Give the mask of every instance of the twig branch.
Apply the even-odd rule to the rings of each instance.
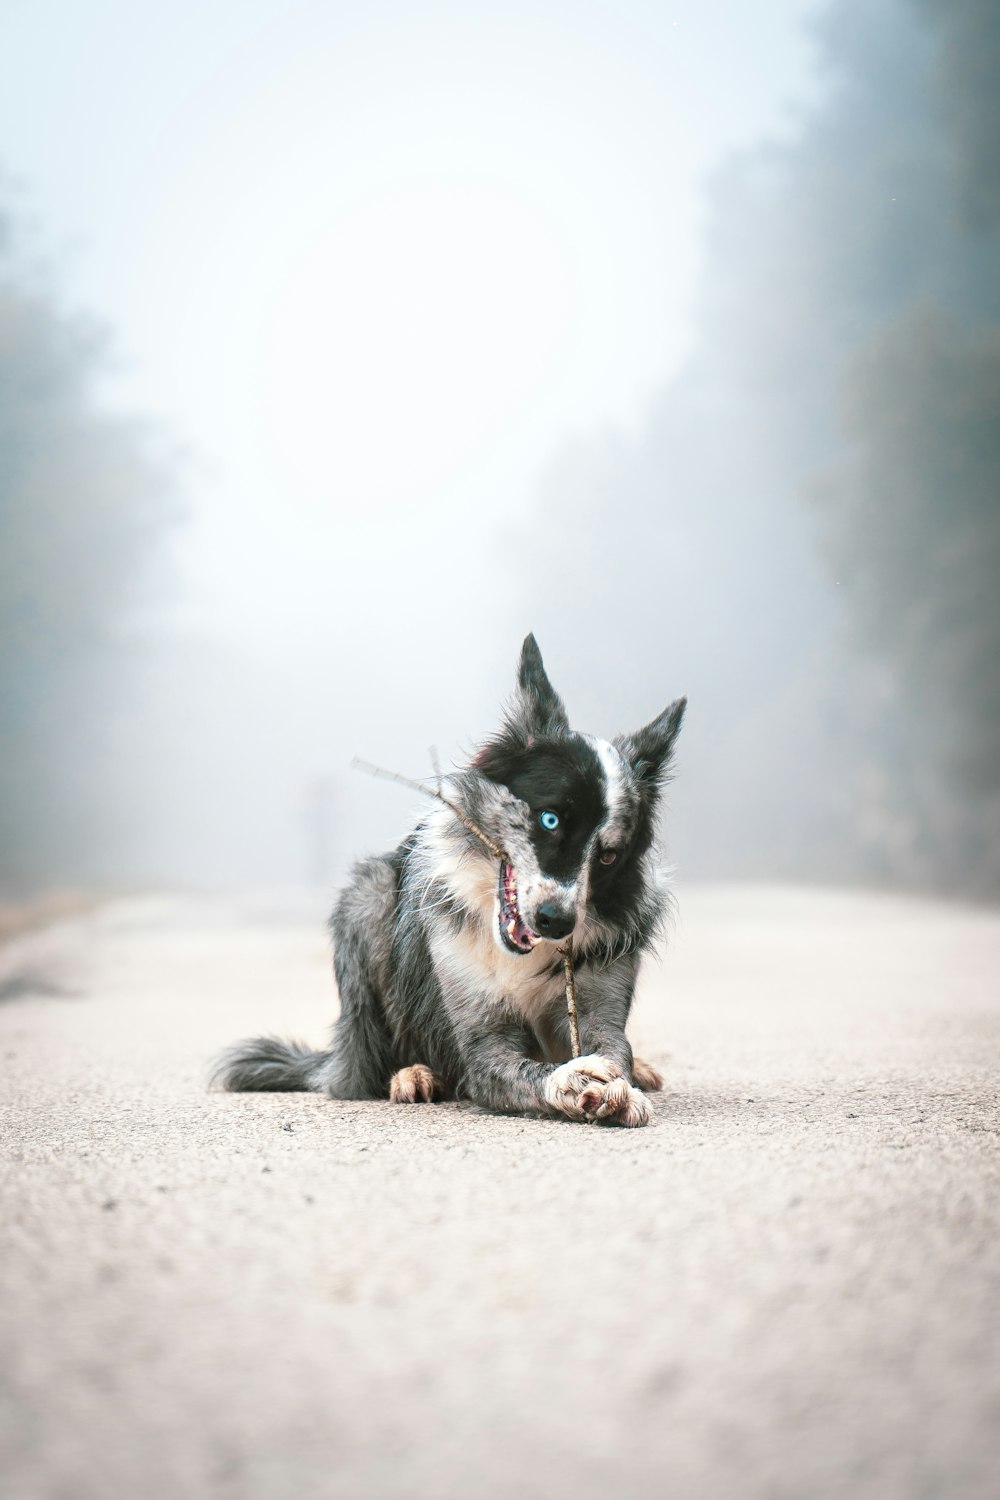
[[[438,754],[436,746],[433,745],[429,747],[429,753],[436,780],[437,790],[437,794],[439,798],[443,796],[442,785],[442,776]]]
[[[569,1021],[573,1057],[581,1057],[581,1046],[576,1001],[572,938],[569,938],[562,951],[565,979],[567,1011]]]
[[[354,757],[351,763],[352,767],[363,771],[377,778],[391,780],[438,800],[448,807],[471,832],[501,861],[508,861],[505,852],[470,818],[454,803],[444,796],[442,792],[413,779],[377,766],[358,757]]]

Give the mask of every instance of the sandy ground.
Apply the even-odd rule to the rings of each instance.
[[[4,1157],[0,1232],[0,1488],[6,1500],[166,1500],[359,1497],[689,1497],[995,1500],[1000,1460],[1000,915],[960,907],[834,892],[686,889],[667,960],[647,973],[633,1031],[638,1050],[666,1067],[669,1083],[645,1132],[488,1116],[467,1105],[336,1104],[305,1096],[221,1096],[204,1091],[205,1062],[219,1045],[262,1028],[322,1038],[333,1004],[321,912],[315,901],[150,899],[115,905],[0,950],[0,981],[21,973],[0,1010]]]

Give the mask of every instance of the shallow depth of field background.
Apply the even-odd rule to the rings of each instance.
[[[432,743],[454,762],[495,722],[524,632],[533,628],[578,727],[602,733],[634,727],[683,691],[691,698],[667,828],[668,857],[688,877],[862,882],[996,896],[1000,876],[1000,16],[989,0],[786,0],[597,4],[294,4],[263,0],[159,7],[11,0],[0,26],[0,895],[14,899],[46,889],[331,884],[352,858],[401,834],[414,799],[348,771],[353,753],[419,776]]]

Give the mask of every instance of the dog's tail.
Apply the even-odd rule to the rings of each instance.
[[[329,1054],[314,1050],[299,1042],[282,1040],[276,1037],[266,1036],[239,1042],[228,1048],[220,1055],[212,1069],[210,1085],[230,1091],[309,1091],[317,1088],[314,1081],[316,1066],[328,1058]]]

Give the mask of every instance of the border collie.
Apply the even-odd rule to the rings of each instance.
[[[268,1037],[236,1044],[218,1060],[213,1080],[232,1091],[311,1090],[336,1099],[386,1098],[405,1103],[457,1096],[498,1111],[531,1112],[639,1127],[653,1114],[642,1092],[663,1085],[655,1070],[634,1057],[625,1034],[641,956],[657,934],[666,899],[652,855],[657,805],[687,703],[682,697],[638,732],[607,741],[572,731],[562,702],[547,677],[535,638],[529,634],[521,651],[516,692],[499,730],[463,769],[447,777],[448,798],[505,856],[499,859],[446,803],[436,806],[394,852],[358,863],[330,919],[341,1008],[328,1052]],[[572,1056],[562,946],[571,941],[582,1056]]]

